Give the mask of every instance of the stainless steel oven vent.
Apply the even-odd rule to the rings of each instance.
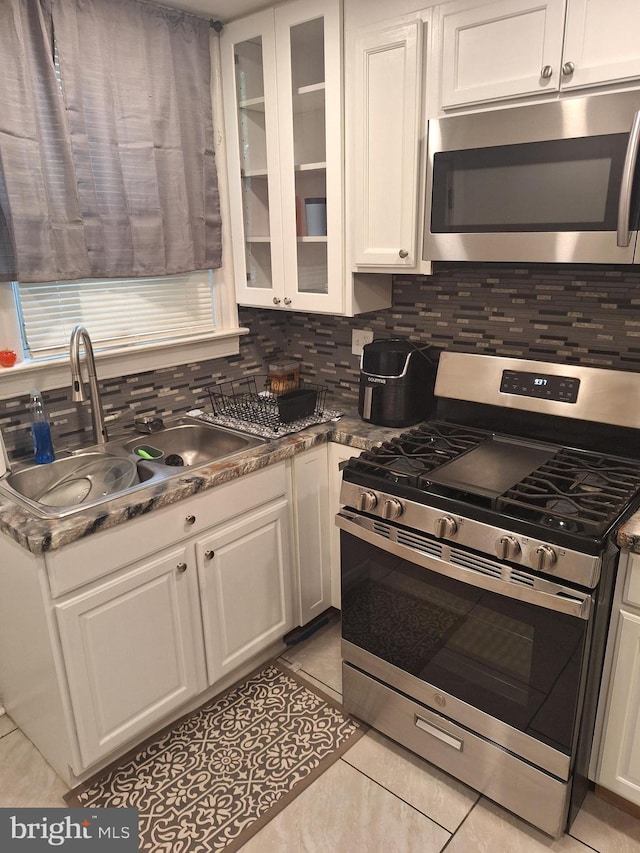
[[[373,522],[373,530],[380,535],[388,539],[391,539],[391,529],[389,525],[379,522]]]
[[[461,566],[466,569],[489,576],[502,579],[504,575],[504,568],[503,564],[488,560],[474,554],[472,554],[452,548],[450,554],[450,563]]]
[[[511,578],[512,582],[519,583],[534,588],[534,579],[531,575],[517,570],[511,569]]]
[[[396,541],[400,544],[405,545],[423,553],[442,559],[442,555],[443,547],[441,543],[419,535],[411,531],[404,531],[398,530],[396,536]]]

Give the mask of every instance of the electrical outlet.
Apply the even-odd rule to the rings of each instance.
[[[367,330],[360,330],[352,329],[352,355],[361,356],[364,345],[373,342],[373,331]]]

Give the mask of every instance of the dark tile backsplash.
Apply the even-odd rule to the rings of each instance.
[[[240,308],[240,323],[250,328],[250,334],[240,339],[240,355],[100,382],[106,414],[119,413],[118,424],[129,425],[135,415],[157,411],[164,416],[181,413],[197,406],[208,408],[206,385],[265,371],[265,363],[285,354],[303,361],[303,378],[327,385],[330,393],[351,403],[356,402],[359,360],[351,352],[351,329],[371,329],[377,337],[403,336],[444,348],[562,361],[640,372],[640,267],[538,265],[529,267],[488,264],[438,264],[432,277],[395,276],[392,309],[355,318],[313,315]],[[91,442],[91,427],[86,405],[71,403],[69,388],[45,393],[45,403],[52,421],[54,441],[58,446]],[[9,451],[20,457],[31,452],[27,396],[0,402],[0,425]]]

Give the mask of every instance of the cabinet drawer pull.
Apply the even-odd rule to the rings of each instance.
[[[463,747],[463,740],[452,735],[440,728],[425,720],[419,716],[415,714],[415,726],[433,736],[441,741],[457,750],[462,751]]]
[[[185,521],[187,525],[193,525],[196,521],[196,517],[193,515],[190,515],[186,516]]]
[[[187,565],[185,562],[181,562],[177,564],[176,568],[179,573],[184,573],[187,569]]]
[[[214,558],[215,554],[215,551],[211,550],[207,550],[204,555],[206,560],[210,560]]]

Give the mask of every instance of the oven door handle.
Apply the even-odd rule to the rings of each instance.
[[[343,513],[336,515],[336,523],[339,528],[352,535],[402,559],[437,573],[477,587],[528,603],[585,620],[589,618],[592,602],[591,596],[532,575],[530,577],[533,583],[539,583],[544,589],[537,588],[511,580],[505,580],[428,555],[363,527]],[[395,528],[390,528],[391,537],[395,535]],[[527,573],[519,571],[521,577]],[[447,549],[448,545],[443,545],[443,549]]]

